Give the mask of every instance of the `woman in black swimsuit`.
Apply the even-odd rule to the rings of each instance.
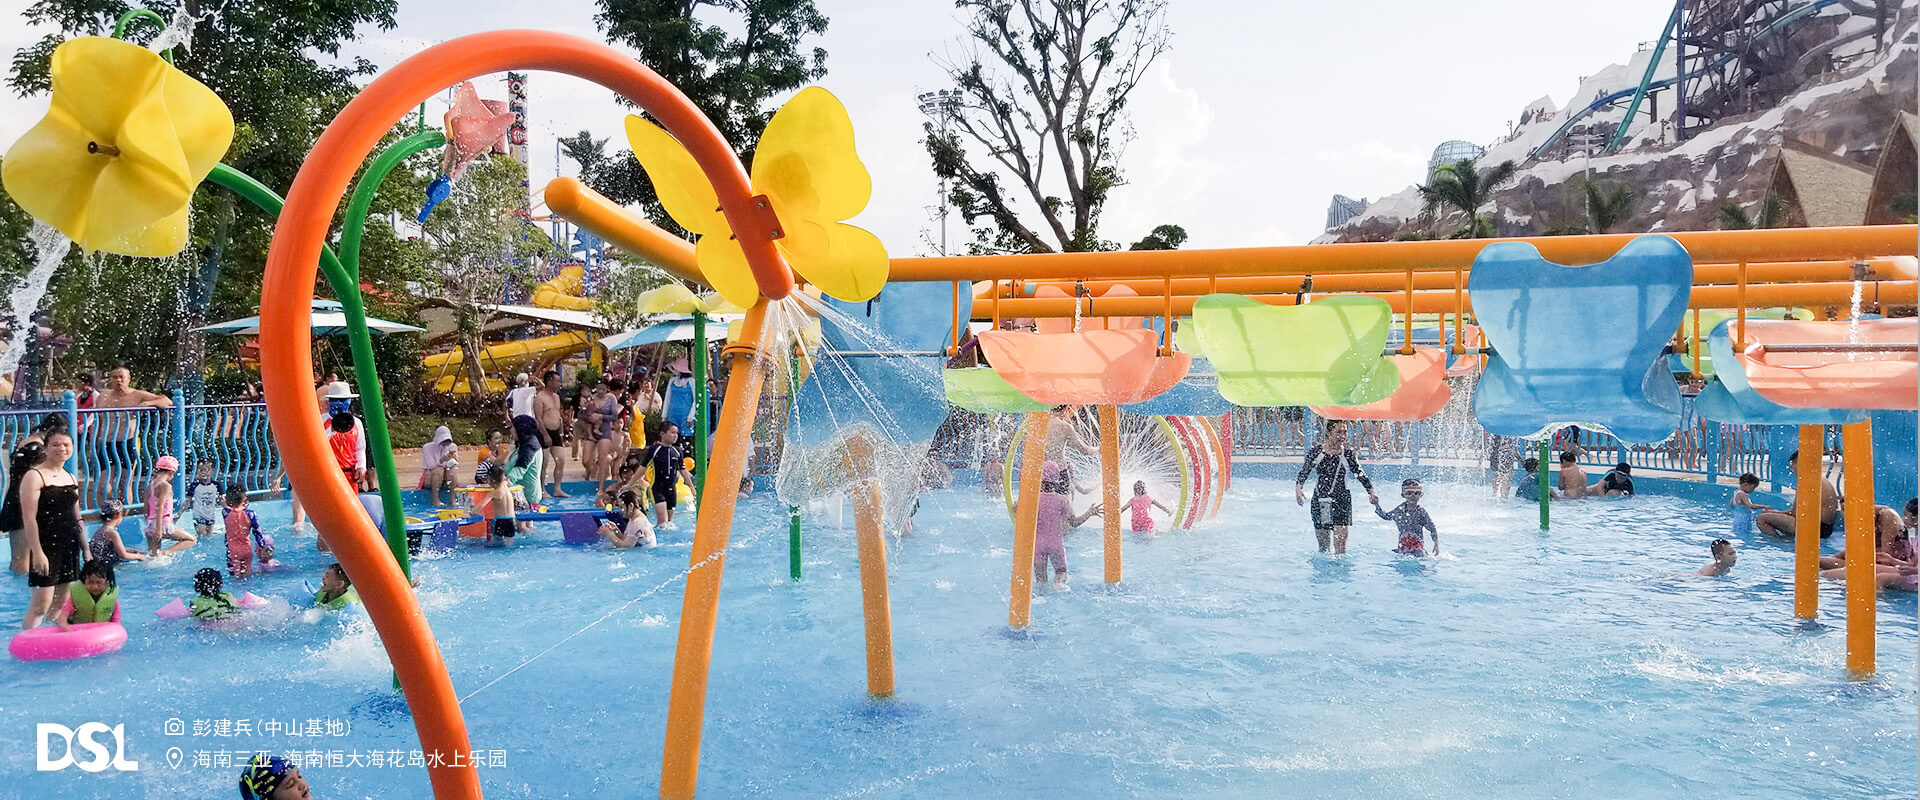
[[[1320,552],[1328,552],[1330,538],[1334,554],[1344,554],[1352,516],[1352,498],[1347,483],[1348,475],[1353,476],[1366,490],[1371,501],[1377,505],[1378,501],[1370,480],[1358,464],[1355,451],[1348,445],[1346,422],[1328,420],[1322,441],[1307,452],[1303,465],[1296,479],[1296,501],[1302,505],[1308,504],[1304,486],[1309,473],[1316,476],[1313,494],[1312,519]]]
[[[45,444],[46,460],[22,477],[20,488],[20,504],[25,542],[28,548],[28,583],[31,594],[21,626],[23,630],[38,627],[45,620],[55,616],[66,599],[69,584],[77,580],[86,549],[79,511],[79,490],[73,476],[63,468],[74,448],[69,433],[58,431],[47,434]]]

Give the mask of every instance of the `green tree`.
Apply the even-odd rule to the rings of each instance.
[[[1587,232],[1596,234],[1608,232],[1631,216],[1636,198],[1631,188],[1623,184],[1583,181],[1580,186],[1582,208],[1587,218]]]
[[[967,41],[958,60],[934,56],[962,98],[925,126],[925,143],[935,174],[949,184],[949,199],[974,231],[973,253],[1117,250],[1118,245],[1098,238],[1099,217],[1113,189],[1125,183],[1117,158],[1129,135],[1127,102],[1149,65],[1169,47],[1164,0],[957,0],[955,4],[967,17]]]
[[[1431,215],[1441,211],[1459,211],[1467,217],[1466,223],[1450,238],[1484,238],[1494,236],[1493,224],[1480,210],[1490,203],[1495,191],[1514,177],[1517,171],[1515,162],[1507,161],[1485,170],[1476,170],[1473,160],[1463,159],[1452,163],[1442,164],[1434,169],[1428,184],[1416,187],[1424,203],[1424,212]]]
[[[440,300],[453,310],[472,398],[487,396],[483,365],[478,357],[484,329],[493,315],[485,306],[501,303],[510,282],[525,282],[533,276],[533,260],[551,252],[552,244],[546,235],[523,216],[525,168],[513,158],[495,156],[471,165],[423,227],[430,248],[425,258],[426,277],[419,285],[425,295]]]
[[[1188,234],[1182,226],[1171,224],[1163,224],[1155,228],[1146,236],[1132,244],[1128,249],[1136,251],[1145,250],[1176,250],[1188,239]]]
[[[334,59],[363,25],[393,29],[398,0],[331,0],[319,4],[242,0],[213,4],[200,0],[151,0],[142,6],[172,20],[181,11],[192,20],[190,44],[173,49],[178,68],[209,86],[229,107],[236,121],[236,141],[224,160],[274,188],[288,187],[318,133],[356,91],[354,80],[375,70],[368,61]],[[213,314],[242,314],[255,305],[273,218],[236,207],[235,200],[222,191],[205,191],[195,196],[192,240],[184,262],[138,263],[129,268],[143,290],[142,304],[177,309],[166,319],[143,320],[140,324],[162,324],[164,329],[116,343],[120,347],[159,346],[172,352],[172,370],[150,363],[147,369],[174,373],[183,387],[196,396],[207,356],[202,335],[191,332]],[[120,0],[33,0],[22,17],[57,31],[14,54],[7,84],[21,96],[47,91],[50,52],[66,37],[109,34],[116,19],[133,7]],[[90,281],[58,281],[69,289],[101,281],[119,286],[118,266],[110,259],[95,263],[99,273]],[[82,318],[82,339],[98,339],[92,318]],[[217,299],[251,295],[244,305],[220,306]],[[175,280],[171,290],[154,284],[161,274]],[[130,31],[148,34],[157,26],[145,21]],[[145,361],[147,354],[121,350],[121,356]],[[251,292],[220,288],[233,281]]]
[[[1719,207],[1720,228],[1724,230],[1739,230],[1783,227],[1786,219],[1784,202],[1778,197],[1767,195],[1759,205],[1757,214],[1750,216],[1745,207],[1734,201],[1723,202]]]
[[[826,75],[827,51],[807,41],[824,33],[829,21],[810,0],[595,0],[600,10],[594,19],[609,42],[633,48],[639,60],[676,86],[711,120],[746,162],[774,109],[773,101]],[[642,206],[652,220],[670,230],[680,230],[660,207],[651,186],[630,150],[622,150],[611,158],[602,158],[590,171],[583,161],[583,182],[620,204]],[[567,152],[578,161],[581,153],[604,152],[605,139],[596,142],[582,132],[586,148]]]

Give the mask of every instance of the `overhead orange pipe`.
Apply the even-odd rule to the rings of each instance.
[[[1796,617],[1811,620],[1816,617],[1818,608],[1819,559],[1821,546],[1819,537],[1823,479],[1821,468],[1824,453],[1825,427],[1821,425],[1800,425],[1798,432],[1798,460],[1792,465],[1796,478],[1794,514],[1795,521],[1794,580],[1794,612]]]
[[[694,245],[624,208],[574,178],[563,177],[551,180],[544,190],[545,201],[552,212],[600,238],[657,266],[681,280],[707,286],[695,262]]]
[[[1067,289],[1078,283],[1097,296],[1116,286],[1124,286],[1146,297],[1164,292],[1169,284],[1176,295],[1202,295],[1217,292],[1244,294],[1281,294],[1302,292],[1307,276],[1299,274],[1278,274],[1265,276],[1198,277],[1163,279],[1042,280],[1027,284],[1027,294],[1043,285]],[[1748,265],[1747,282],[1760,284],[1852,281],[1854,261],[1810,261],[1806,262],[1774,262]],[[1362,291],[1384,291],[1404,287],[1406,271],[1350,273],[1312,276],[1315,292]],[[1415,289],[1464,289],[1465,268],[1456,266],[1414,270]],[[1740,284],[1741,264],[1695,264],[1694,282],[1695,286]],[[1888,259],[1873,259],[1869,263],[1889,266],[1886,270],[1876,269],[1875,274],[1886,280],[1898,280]],[[985,282],[976,296],[987,300]]]
[[[1015,539],[1013,548],[1009,606],[1009,625],[1015,629],[1026,629],[1030,624],[1032,586],[1036,571],[1034,561],[1037,534],[1038,504],[1050,414],[1043,412],[1027,414],[1026,428],[1022,444],[1020,479],[1016,509]]]
[[[889,697],[895,692],[895,682],[890,605],[887,574],[887,561],[882,521],[881,486],[875,478],[876,467],[872,443],[861,433],[848,440],[846,460],[849,469],[860,481],[852,488],[865,628],[866,662],[869,693],[876,697]]]
[[[892,260],[890,280],[909,281],[1009,278],[1157,278],[1162,276],[1255,275],[1282,273],[1354,273],[1468,267],[1484,246],[1497,242],[1522,241],[1535,245],[1547,260],[1568,265],[1592,264],[1608,259],[1641,233],[1526,238],[1332,244],[1224,249],[898,258]],[[1850,260],[1915,253],[1920,225],[1883,225],[1869,226],[1666,233],[1680,242],[1696,263]]]
[[[1851,301],[1854,283],[1824,283],[1760,285],[1746,287],[1747,302],[1755,306],[1847,306]],[[1182,296],[1170,298],[1150,297],[1095,298],[1082,307],[1082,316],[1155,316],[1168,312],[1177,317],[1190,315],[1197,296]],[[1074,305],[1071,298],[1010,298],[998,300],[999,314],[1011,317],[1072,317]],[[1861,285],[1864,301],[1871,305],[1914,305],[1916,296],[1915,284],[1910,281],[1893,282],[1869,282]],[[1737,287],[1726,286],[1694,287],[1688,306],[1713,309],[1735,308]],[[1414,291],[1412,313],[1439,314],[1460,307],[1452,290]],[[1315,293],[1321,295],[1374,297],[1386,301],[1395,313],[1408,313],[1408,294],[1403,291],[1348,293]],[[1291,294],[1251,295],[1252,299],[1270,305],[1294,305],[1298,296]],[[1471,293],[1465,297],[1466,310],[1472,310]]]
[[[1871,420],[1842,426],[1844,454],[1843,467],[1846,562],[1843,567],[1846,583],[1846,661],[1854,679],[1864,679],[1874,675],[1876,656],[1876,599],[1878,590],[1876,558],[1878,551],[1873,493],[1874,473]]]
[[[647,109],[686,146],[715,186],[729,221],[741,238],[763,294],[782,297],[792,288],[763,213],[755,208],[745,171],[714,125],[673,85],[619,51],[598,42],[546,31],[508,30],[461,37],[430,47],[396,65],[360,91],[322,133],[297,175],[276,226],[262,288],[262,368],[275,435],[291,480],[354,581],[395,667],[425,751],[470,751],[466,728],[444,664],[412,593],[336,467],[322,440],[317,406],[304,398],[311,374],[310,302],[320,248],[346,188],[361,163],[394,125],[428,98],[461,81],[511,69],[546,69],[598,82]],[[477,798],[482,793],[474,766],[448,758],[427,768],[437,798]]]
[[[1100,449],[1102,484],[1104,551],[1104,578],[1107,583],[1116,583],[1122,580],[1122,525],[1121,521],[1122,499],[1119,474],[1118,408],[1110,404],[1098,405],[1098,419],[1101,435]]]
[[[660,796],[666,800],[690,800],[695,796],[706,691],[721,588],[738,487],[751,449],[750,437],[766,371],[754,362],[769,302],[763,299],[749,310],[726,352],[730,365],[730,376],[716,435],[702,494],[705,502],[698,512],[675,654],[662,767]]]

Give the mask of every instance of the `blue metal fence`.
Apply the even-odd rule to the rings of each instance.
[[[1773,481],[1769,452],[1773,426],[1721,424],[1699,418],[1694,412],[1692,397],[1686,397],[1680,429],[1666,441],[1650,445],[1627,444],[1607,434],[1585,430],[1578,433],[1579,463],[1584,467],[1609,468],[1624,460],[1637,469],[1696,475],[1709,482],[1751,471],[1765,481]],[[1443,415],[1416,422],[1355,421],[1349,425],[1350,438],[1360,457],[1385,461],[1402,461],[1417,466],[1425,462],[1484,469],[1496,439],[1471,421],[1470,415]],[[1232,422],[1234,452],[1238,455],[1301,456],[1318,440],[1323,421],[1306,408],[1236,408]],[[1564,434],[1553,442],[1556,453],[1571,442]],[[1838,450],[1837,433],[1830,432],[1832,450]],[[1791,484],[1791,474],[1781,474],[1782,482]]]
[[[269,489],[282,467],[272,436],[264,404],[186,405],[177,393],[171,408],[78,409],[71,392],[62,397],[63,407],[0,410],[0,445],[8,454],[49,414],[64,414],[74,435],[74,453],[67,466],[82,486],[82,509],[89,514],[97,511],[102,500],[114,499],[130,510],[145,508],[146,488],[159,457],[173,455],[182,466],[174,481],[176,500],[184,497],[184,489],[202,460],[214,464],[215,478],[223,486],[238,482],[251,493]],[[0,493],[9,490],[7,470],[0,468]]]

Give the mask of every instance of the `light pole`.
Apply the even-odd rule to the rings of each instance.
[[[924,92],[917,95],[918,108],[921,113],[932,116],[938,126],[939,135],[944,139],[948,132],[948,124],[960,106],[963,94],[958,90],[941,89],[935,92]],[[939,184],[940,256],[948,255],[947,235],[948,199],[946,180],[943,175]]]

